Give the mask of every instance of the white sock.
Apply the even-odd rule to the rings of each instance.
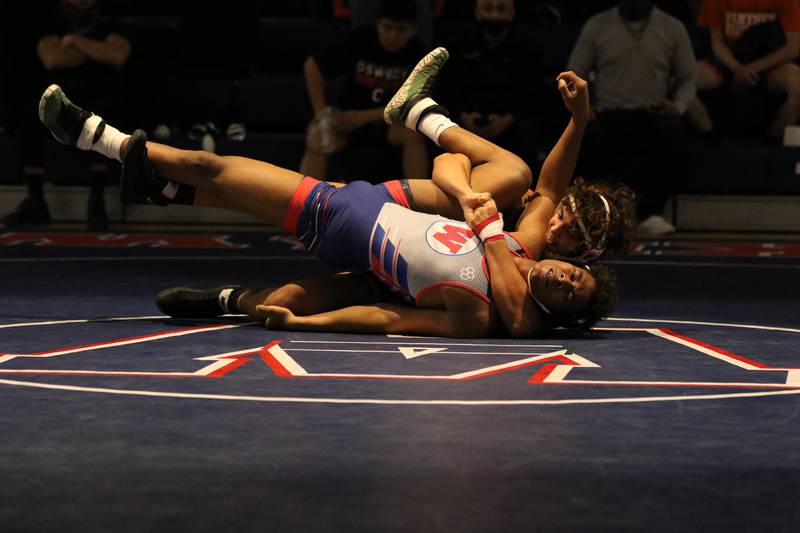
[[[164,196],[173,201],[177,195],[180,185],[177,183],[172,181],[168,181],[167,184],[161,192]]]
[[[442,132],[448,128],[456,125],[447,117],[438,113],[431,113],[427,115],[420,121],[420,117],[425,110],[438,104],[432,98],[427,97],[414,104],[406,118],[405,125],[408,129],[418,130],[439,146],[438,139]]]
[[[109,158],[122,162],[120,151],[122,143],[130,136],[123,133],[106,123],[100,138],[96,142],[92,143],[98,127],[103,120],[99,115],[93,115],[85,121],[77,143],[78,148],[84,150],[93,150]]]
[[[436,103],[431,97],[426,97],[415,104],[411,109],[405,120],[405,126],[410,129],[416,130],[419,117],[424,110],[436,105]]]
[[[418,126],[418,130],[424,135],[434,142],[439,147],[439,136],[447,129],[457,125],[444,115],[437,113],[431,113],[422,119]]]
[[[231,312],[228,306],[228,302],[231,295],[234,290],[233,288],[226,288],[221,291],[218,297],[218,302],[223,311],[227,314]]]

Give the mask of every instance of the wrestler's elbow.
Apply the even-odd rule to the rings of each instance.
[[[480,338],[488,336],[491,332],[492,326],[488,313],[478,313],[468,316],[459,313],[455,313],[444,323],[445,329],[442,334],[449,337],[458,338]]]

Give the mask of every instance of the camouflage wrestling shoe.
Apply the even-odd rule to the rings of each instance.
[[[448,51],[442,47],[438,47],[429,53],[422,59],[418,63],[384,109],[384,121],[390,126],[405,126],[405,120],[414,104],[429,96],[438,73],[449,57]]]
[[[50,131],[55,139],[60,143],[71,146],[77,146],[78,140],[82,132],[84,123],[93,114],[72,103],[58,85],[53,84],[46,89],[39,102],[39,119]],[[104,123],[100,123],[95,134],[95,140],[101,135],[104,128]]]

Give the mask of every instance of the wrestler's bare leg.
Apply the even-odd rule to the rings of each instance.
[[[254,175],[277,177],[278,185],[267,182],[258,184],[264,195],[282,203],[282,207],[269,207],[274,212],[280,211],[282,217],[289,198],[303,175],[268,164],[242,158],[231,160],[203,152],[186,152],[148,141],[148,154],[156,169],[160,174],[175,181],[197,186],[198,190],[194,205],[227,208],[247,212],[265,220],[263,213],[248,210],[229,196],[222,196],[218,189],[211,187],[202,179],[198,181],[198,167],[216,165],[219,158],[235,176],[242,177],[243,169],[250,169]],[[471,184],[475,192],[490,192],[501,210],[519,206],[521,199],[530,186],[530,170],[526,163],[514,154],[460,127],[451,127],[440,136],[440,144],[451,153],[461,153],[468,157],[473,166]],[[415,206],[418,211],[442,215],[456,219],[463,219],[463,210],[454,198],[443,191],[430,179],[408,179]],[[289,186],[280,194],[276,194],[274,187],[281,184]],[[247,192],[245,199],[252,200],[259,197],[258,193]],[[256,199],[254,207],[263,209],[264,202]],[[204,174],[215,172],[207,169]]]
[[[310,315],[356,305],[365,305],[377,302],[385,291],[381,291],[377,281],[369,279],[370,273],[344,273],[324,278],[313,278],[294,281],[281,286],[264,289],[249,289],[237,299],[238,310],[254,317],[261,317],[256,309],[257,305],[271,305],[285,307],[297,315]]]
[[[433,50],[420,60],[386,106],[384,112],[384,119],[387,124],[418,131],[448,152],[468,156],[472,167],[471,186],[475,192],[490,192],[501,209],[518,206],[522,196],[531,185],[531,171],[522,159],[490,142],[456,125],[446,117],[445,110],[430,97],[433,83],[450,55],[445,48],[440,47]],[[410,187],[417,209],[446,215],[456,218],[463,218],[463,212],[456,202],[447,199],[433,184],[415,180]]]
[[[463,128],[456,126],[445,130],[439,137],[439,145],[450,153],[458,153],[468,156],[472,165],[471,186],[475,192],[490,192],[501,210],[513,208],[520,205],[521,198],[531,186],[531,171],[527,164],[518,156]],[[463,219],[463,210],[455,199],[445,193],[430,180],[420,180],[414,179],[409,182],[416,209],[421,211],[439,214],[457,219]]]
[[[147,141],[148,158],[157,172],[163,177],[181,184],[197,187],[199,197],[195,204],[230,208],[250,214],[276,225],[283,223],[288,205],[293,193],[303,178],[302,174],[257,160],[236,156],[221,156],[203,151],[183,150]],[[122,146],[123,155],[127,147],[127,139]]]

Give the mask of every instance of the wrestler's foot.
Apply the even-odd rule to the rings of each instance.
[[[183,287],[176,287],[163,290],[157,295],[156,304],[161,312],[173,318],[213,318],[229,313],[227,306],[221,297],[224,289],[237,289],[239,286],[227,286],[211,289],[202,290]]]
[[[418,63],[384,109],[384,120],[388,125],[397,126],[406,126],[416,129],[416,124],[410,125],[406,124],[406,119],[413,106],[424,98],[429,97],[437,75],[449,57],[448,51],[442,47],[438,47],[429,53],[422,59]]]
[[[123,159],[120,187],[121,203],[126,204],[151,204],[163,206],[171,203],[171,198],[165,195],[175,185],[157,174],[148,158],[147,145],[147,135],[142,129],[136,129],[130,137]]]
[[[41,121],[50,131],[55,139],[64,145],[77,146],[85,121],[93,114],[72,103],[58,85],[53,84],[46,89],[39,102],[39,117]],[[98,127],[95,136],[102,134],[102,129]]]

